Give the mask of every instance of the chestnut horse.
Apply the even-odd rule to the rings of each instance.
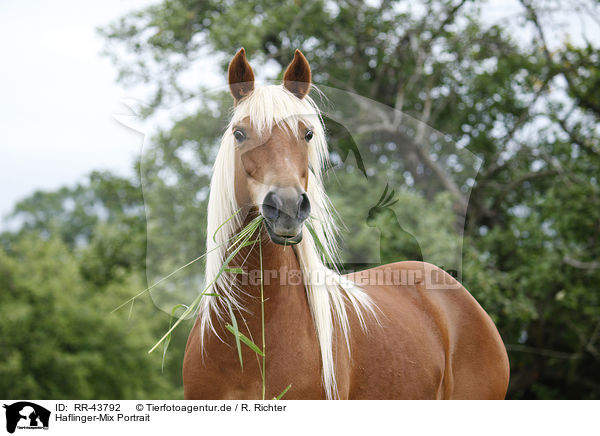
[[[272,398],[291,385],[284,399],[504,399],[508,385],[509,365],[506,350],[494,323],[468,291],[446,272],[428,263],[413,261],[399,262],[343,276],[325,266],[335,255],[333,216],[322,184],[321,171],[327,159],[327,145],[319,109],[308,95],[312,76],[307,60],[298,50],[284,74],[283,85],[255,87],[253,73],[242,48],[229,63],[228,78],[235,105],[232,120],[222,139],[211,182],[208,210],[206,274],[212,293],[201,300],[199,314],[188,339],[183,366],[185,399],[249,399]],[[245,247],[231,258],[231,238],[260,213],[264,219],[253,238],[260,242]],[[240,321],[238,330],[266,352],[264,361],[249,347],[242,344],[243,370],[239,362],[235,336],[225,327],[233,313]],[[230,268],[220,275],[225,262]]]

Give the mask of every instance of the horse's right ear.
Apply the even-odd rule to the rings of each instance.
[[[231,61],[228,68],[228,80],[231,93],[236,103],[251,93],[254,88],[254,74],[246,58],[245,51],[242,47],[236,54]]]

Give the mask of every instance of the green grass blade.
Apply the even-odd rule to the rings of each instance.
[[[239,358],[242,371],[243,371],[243,362],[240,338],[241,333],[239,331],[238,324],[229,301],[227,302],[230,315],[232,321],[232,325],[228,324],[227,323],[226,328],[234,335]]]
[[[237,334],[235,329],[233,325],[227,324],[226,327],[233,335],[237,337],[239,336],[239,339],[252,350],[257,354],[262,357],[263,353],[257,345],[253,342],[246,336],[237,330]]]
[[[169,335],[164,342],[163,351],[162,361],[161,366],[161,372],[164,372],[164,366],[166,354],[171,340],[171,334],[169,334]],[[175,313],[179,308],[183,307],[188,308],[188,306],[184,304],[178,304],[173,307],[171,314],[169,325],[169,329],[171,326],[172,322],[172,318],[176,317],[175,316]]]
[[[273,399],[280,400],[289,390],[292,386],[292,384],[289,384],[279,395],[273,398]]]
[[[205,293],[201,293],[190,305],[184,312],[177,320],[173,325],[161,338],[148,352],[149,354],[153,352],[162,342],[166,340],[175,328],[191,313],[195,310],[204,294]]]
[[[262,244],[262,236],[259,232],[259,248],[260,270],[260,288],[261,310],[261,321],[262,343],[262,364],[261,368],[262,390],[262,400],[265,400],[266,390],[266,352],[265,329],[265,314],[264,305],[265,301],[264,296],[264,286],[263,267]]]
[[[128,322],[131,318],[132,313],[135,300],[133,300],[135,299],[131,300],[131,305],[128,315]]]
[[[216,235],[222,227],[235,217],[242,209],[240,207],[236,212],[218,227],[215,231],[213,235],[213,241],[216,242]]]
[[[335,265],[335,264],[322,244],[314,228],[311,223],[307,221],[306,226],[314,241],[318,251],[325,257],[327,261],[331,263],[331,265]]]
[[[163,344],[163,351],[161,367],[161,373],[164,373],[164,365],[167,351],[170,344],[171,339],[171,335],[169,335]]]

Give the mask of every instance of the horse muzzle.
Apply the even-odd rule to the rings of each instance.
[[[289,188],[279,188],[270,191],[266,194],[260,207],[260,211],[265,220],[265,226],[272,242],[282,245],[295,245],[302,241],[302,225],[310,214],[310,202],[306,193]]]

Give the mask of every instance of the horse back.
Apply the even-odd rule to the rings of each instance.
[[[352,339],[352,356],[338,372],[345,375],[347,398],[503,399],[508,386],[509,368],[507,353],[501,338],[492,320],[475,299],[460,283],[440,268],[425,262],[406,261],[386,265],[347,275],[368,293],[377,307],[376,318],[367,316],[367,331],[361,329],[357,315],[350,316]]]

